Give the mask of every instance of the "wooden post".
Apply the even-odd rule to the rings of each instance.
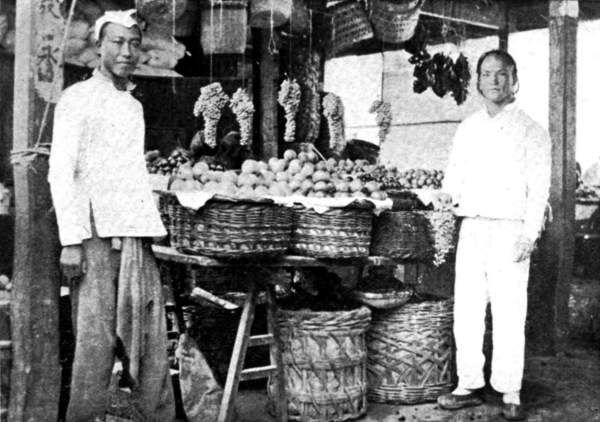
[[[578,0],[550,0],[549,5],[550,18],[549,23],[550,73],[549,84],[549,129],[552,140],[552,180],[550,198],[554,219],[547,226],[546,231],[540,242],[538,254],[532,265],[530,308],[530,343],[534,352],[551,353],[560,350],[568,329],[568,308],[569,288],[572,275],[572,263],[574,252],[574,219],[576,174],[575,147],[576,115],[576,73],[578,10]]]
[[[11,309],[13,352],[13,366],[11,374],[11,392],[9,410],[9,422],[57,421],[60,384],[58,312],[59,300],[58,241],[55,218],[52,212],[52,204],[46,179],[48,166],[47,157],[39,155],[30,162],[23,162],[14,164],[15,209],[15,247],[13,292]],[[38,63],[37,33],[40,29],[34,16],[41,6],[40,1],[18,1],[16,12],[16,28],[13,147],[16,151],[30,148],[36,143],[41,119],[45,102],[38,97],[34,86],[35,68]]]
[[[278,105],[277,98],[279,86],[279,53],[272,51],[271,44],[271,36],[268,30],[260,30],[259,72],[260,78],[259,88],[260,90],[259,122],[260,133],[259,137],[261,144],[261,158],[266,159],[273,157],[278,157],[279,150],[278,145],[279,138],[278,127]]]

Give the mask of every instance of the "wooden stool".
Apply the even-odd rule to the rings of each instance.
[[[273,293],[273,286],[269,285],[265,286],[267,302],[267,316],[268,334],[250,336],[255,313],[255,309],[257,301],[257,286],[255,281],[249,281],[250,285],[244,304],[238,328],[228,371],[219,415],[218,422],[233,422],[235,398],[237,394],[240,381],[264,378],[274,373],[276,398],[275,411],[278,422],[288,422],[286,395],[282,360],[280,351],[276,341],[277,335],[277,326],[274,319],[275,307]],[[249,368],[243,369],[246,353],[248,347],[261,346],[270,345],[270,365],[262,367]]]

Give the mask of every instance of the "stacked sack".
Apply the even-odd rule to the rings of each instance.
[[[75,13],[70,29],[65,48],[65,62],[93,68],[98,65],[98,55],[93,33],[94,22],[107,10],[118,10],[123,8],[118,4],[109,0],[78,0]],[[174,39],[168,29],[150,21],[143,32],[141,48],[142,52],[138,66],[135,73],[150,76],[179,76],[173,69],[185,53],[185,46]]]

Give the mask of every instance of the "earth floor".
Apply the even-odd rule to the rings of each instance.
[[[531,357],[527,358],[522,394],[522,400],[528,414],[527,422],[600,422],[600,346],[573,344],[567,352],[555,357]],[[478,407],[452,412],[441,410],[436,404],[409,405],[386,405],[369,403],[366,416],[355,421],[360,422],[480,422],[492,422],[505,420],[500,416],[501,396],[490,389],[485,389],[485,403]],[[242,390],[238,400],[239,422],[272,422],[276,421],[266,411],[267,395],[261,390]]]

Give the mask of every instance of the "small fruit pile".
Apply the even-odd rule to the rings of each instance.
[[[361,177],[364,182],[373,180],[381,184],[384,190],[430,189],[440,189],[444,175],[443,171],[438,170],[413,169],[401,171],[394,167],[377,166],[373,171],[363,174]]]
[[[189,152],[182,148],[175,148],[167,158],[161,157],[158,150],[147,151],[145,155],[148,172],[152,174],[169,175],[173,174],[181,164],[189,162],[190,158]]]
[[[373,180],[363,182],[360,175],[371,170],[371,166],[364,160],[319,160],[314,152],[296,152],[292,150],[286,150],[282,158],[272,158],[267,162],[248,159],[242,164],[241,172],[229,171],[212,171],[205,162],[199,162],[193,165],[189,162],[181,164],[171,185],[172,191],[199,191],[233,197],[244,198],[256,198],[272,196],[288,196],[297,195],[320,198],[331,197],[345,197],[368,198],[383,200],[388,196],[382,191],[380,183]]]

